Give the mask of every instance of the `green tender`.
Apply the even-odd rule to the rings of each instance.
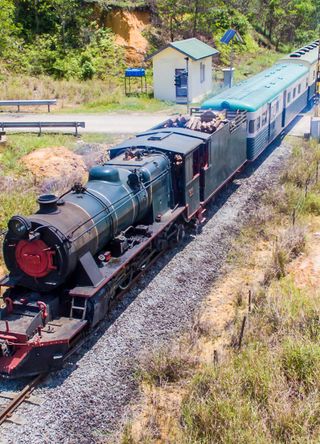
[[[255,112],[264,105],[271,102],[281,93],[292,84],[308,73],[308,69],[304,64],[283,63],[276,64],[272,67],[254,76],[239,83],[233,87],[225,90],[217,95],[205,101],[201,106],[202,109],[210,109],[219,110],[226,109],[234,111],[239,110],[245,110],[249,112]]]

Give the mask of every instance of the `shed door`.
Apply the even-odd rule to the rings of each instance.
[[[181,74],[181,86],[176,86],[176,101],[182,103],[186,103],[187,94],[187,90],[188,84],[187,76],[184,69],[175,69],[175,75],[177,75]]]

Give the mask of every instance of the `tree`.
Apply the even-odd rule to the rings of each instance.
[[[16,32],[16,27],[14,21],[14,16],[15,8],[14,4],[12,0],[0,0],[0,21],[1,25],[0,42],[0,55],[3,55],[6,49],[13,43],[12,41],[13,37]]]

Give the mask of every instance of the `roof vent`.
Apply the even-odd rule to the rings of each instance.
[[[168,137],[172,134],[172,132],[166,133],[165,133],[161,132],[163,133],[158,133],[150,136],[147,140],[160,141]]]

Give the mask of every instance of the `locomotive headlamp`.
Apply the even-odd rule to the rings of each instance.
[[[29,220],[21,216],[13,216],[8,223],[8,228],[11,233],[15,236],[21,238],[25,237],[30,231],[31,229],[31,224]]]

